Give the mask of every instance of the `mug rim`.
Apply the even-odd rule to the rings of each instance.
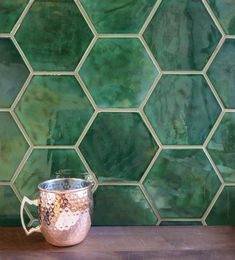
[[[92,183],[89,181],[79,178],[53,178],[55,179],[51,179],[41,182],[42,183],[38,184],[38,188],[40,192],[41,191],[52,193],[67,193],[80,191],[88,189],[92,186]],[[67,190],[56,190],[54,189],[50,190],[42,188],[41,185],[55,181],[60,181],[63,180],[71,180],[80,181],[84,183],[84,182],[87,183],[87,186],[80,188],[73,189]]]

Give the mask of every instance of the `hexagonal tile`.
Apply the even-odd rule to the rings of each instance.
[[[111,33],[138,33],[151,11],[153,7],[157,0],[134,0],[136,1],[122,0],[117,1],[115,0],[82,0],[80,1],[91,19],[98,33],[108,34]]]
[[[11,40],[7,38],[0,38],[0,51],[1,55],[0,64],[0,107],[3,108],[9,108],[12,104],[23,85],[27,78],[29,74],[29,72],[20,55]],[[0,5],[1,7],[1,2]]]
[[[16,112],[20,120],[24,126],[31,139],[35,145],[74,145],[79,137],[90,118],[94,110],[76,79],[72,76],[34,76],[27,89],[16,108]]]
[[[62,70],[74,70],[87,48],[93,37],[92,33],[79,10],[74,1],[45,0],[43,1],[35,1],[29,11],[16,34],[16,38],[25,53],[31,64],[35,70],[50,70],[55,71]]]
[[[98,106],[101,107],[138,107],[158,74],[157,70],[139,39],[117,38],[115,39],[98,39],[94,47],[82,67],[79,73]]]
[[[235,199],[235,187],[233,186],[225,186],[223,190],[206,219],[206,223],[209,225],[235,225],[235,211],[234,207]]]
[[[9,181],[12,177],[14,173],[21,161],[29,146],[23,136],[21,132],[18,128],[10,114],[11,113],[5,112],[0,112],[0,123],[1,121],[0,128],[0,181]]]
[[[226,113],[208,145],[208,150],[210,154],[221,174],[225,182],[235,182],[235,163],[234,159],[235,153],[235,113]]]
[[[161,3],[157,11],[151,21],[144,34],[144,37],[152,52],[163,70],[201,70],[205,65],[221,37],[221,35],[207,11],[202,1],[188,0],[180,0],[176,1],[172,0],[166,0]]]
[[[192,149],[188,150],[184,149],[182,150],[163,150],[160,154],[152,169],[151,169],[144,182],[144,186],[158,209],[161,217],[168,218],[175,218],[179,217],[186,218],[200,218],[209,205],[215,194],[220,186],[220,182],[210,163],[202,150]]]
[[[100,113],[95,120],[82,142],[80,148],[83,154],[100,181],[138,181],[141,177],[146,169],[158,148],[158,147],[150,133],[149,133],[140,116],[136,113]]]
[[[199,75],[163,75],[149,99],[144,109],[145,112],[160,139],[163,144],[194,145],[198,145],[203,143],[214,124],[221,111],[221,109],[216,100],[205,80],[203,76]]]
[[[76,152],[72,149],[35,149],[32,153],[29,158],[25,164],[18,177],[16,178],[15,185],[18,190],[23,197],[25,195],[30,197],[31,199],[35,199],[38,195],[38,184],[46,180],[55,178],[60,177],[66,177],[83,178],[87,175],[86,170],[82,162]]]
[[[145,198],[139,187],[135,186],[99,186],[94,195],[94,217],[93,224],[96,225],[156,225],[157,219],[148,203]]]
[[[235,39],[226,39],[223,46],[221,48],[219,52],[212,63],[207,73],[212,83],[223,102],[226,107],[229,108],[235,108],[235,87],[234,83],[235,73]]]
[[[0,227],[9,226],[21,226],[20,215],[19,216],[20,208],[20,203],[16,196],[11,188],[12,187],[0,185]]]
[[[222,26],[226,34],[235,34],[235,4],[234,0],[228,0],[224,1],[218,0],[208,0],[208,2],[217,18]]]
[[[2,0],[0,3],[0,33],[10,33],[10,32],[20,16],[26,6],[29,1],[30,0],[16,0],[18,1],[12,0]]]

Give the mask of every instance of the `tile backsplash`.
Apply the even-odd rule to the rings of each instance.
[[[72,177],[85,178],[89,175],[95,180],[93,225],[235,225],[235,154],[235,0],[229,0],[83,0],[7,0],[0,3],[0,226],[20,226],[19,213],[20,202],[25,194],[33,199],[37,197],[37,185],[47,179],[61,177]],[[26,208],[25,218],[32,224],[37,216],[36,208]]]

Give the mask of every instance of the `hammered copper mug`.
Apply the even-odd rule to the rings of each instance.
[[[20,211],[22,225],[27,235],[28,235],[34,232],[41,232],[48,242],[56,246],[69,246],[77,244],[84,240],[91,226],[91,218],[93,203],[92,190],[91,192],[92,183],[89,181],[73,178],[62,178],[58,179],[54,179],[43,182],[37,186],[40,194],[39,199],[31,200],[25,196],[24,197],[21,204],[21,213]],[[40,225],[38,227],[27,230],[24,220],[23,214],[24,206],[26,202],[31,205],[38,206],[38,213]]]

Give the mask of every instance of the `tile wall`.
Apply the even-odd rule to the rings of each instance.
[[[235,14],[235,0],[229,0],[65,0],[2,0],[0,4],[0,226],[20,226],[19,206],[23,196],[37,198],[37,184],[45,180],[64,176],[84,178],[89,175],[95,180],[94,193],[95,206],[93,225],[202,225],[235,224]],[[26,216],[30,224],[34,222],[36,209],[26,209]]]

